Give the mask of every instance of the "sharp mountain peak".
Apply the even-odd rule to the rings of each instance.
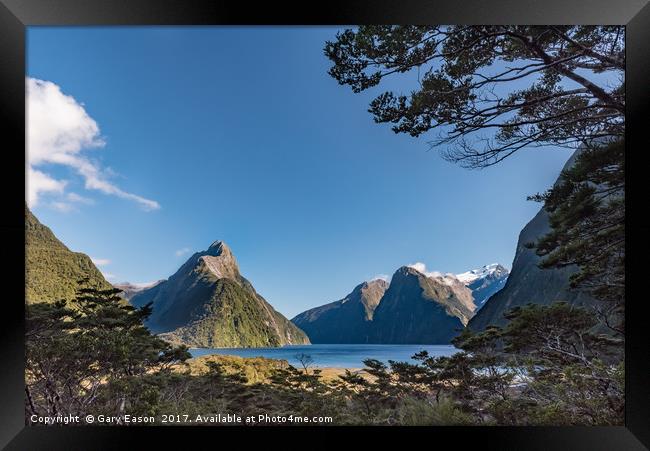
[[[218,279],[223,278],[238,279],[240,274],[238,264],[231,250],[224,241],[218,240],[212,243],[206,251],[199,253],[198,264],[206,269]]]
[[[228,254],[232,255],[232,252],[230,248],[224,241],[220,240],[215,240],[209,247],[206,252],[213,256],[216,256]]]

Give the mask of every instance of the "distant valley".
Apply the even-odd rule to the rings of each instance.
[[[165,281],[163,279],[153,283],[141,284],[135,284],[127,282],[115,283],[112,285],[116,288],[122,290],[121,295],[124,299],[129,300],[134,296],[142,291],[155,286]]]

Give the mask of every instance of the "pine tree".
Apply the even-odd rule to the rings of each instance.
[[[610,143],[586,145],[579,153],[573,166],[563,171],[557,184],[544,194],[533,196],[532,199],[543,202],[545,208],[549,213],[551,232],[532,245],[536,247],[538,255],[544,256],[541,266],[545,268],[578,265],[580,271],[571,277],[572,287],[589,291],[599,302],[596,308],[601,321],[609,330],[624,336],[625,262],[625,188],[624,139]]]
[[[355,93],[381,85],[385,79],[400,77],[413,88],[408,94],[385,91],[374,98],[369,107],[376,123],[391,123],[393,131],[417,137],[432,131],[440,132],[429,142],[434,146],[441,146],[443,156],[466,167],[479,168],[495,164],[523,148],[548,145],[575,147],[592,139],[622,137],[624,130],[625,94],[623,80],[625,65],[624,26],[400,26],[363,26],[338,33],[335,41],[326,43],[324,52],[333,64],[328,73],[341,84],[350,86]],[[602,73],[608,73],[608,81],[603,81]]]
[[[26,416],[68,414],[83,415],[95,408],[99,398],[109,393],[112,385],[121,386],[121,390],[113,390],[114,396],[104,402],[121,412],[129,402],[127,384],[153,371],[166,371],[173,365],[190,357],[186,347],[173,348],[166,342],[150,333],[142,322],[152,313],[149,305],[139,309],[132,307],[118,295],[119,289],[80,288],[76,298],[69,302],[63,300],[52,303],[35,303],[26,305]]]

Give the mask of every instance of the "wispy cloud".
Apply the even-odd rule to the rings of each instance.
[[[175,251],[175,255],[178,257],[182,256],[190,252],[190,250],[188,247],[184,247]]]
[[[116,277],[114,274],[108,273],[102,273],[105,279],[107,279],[109,281],[115,281]]]
[[[71,202],[75,203],[79,203],[83,204],[90,205],[94,204],[94,200],[86,197],[81,196],[76,193],[72,192],[71,192],[66,195],[66,199]]]
[[[67,213],[68,212],[75,210],[75,208],[72,204],[64,202],[58,201],[53,201],[48,204],[48,207],[59,212]]]
[[[369,281],[382,280],[389,282],[390,280],[390,276],[386,274],[378,274],[371,278]]]
[[[160,204],[155,201],[123,190],[109,180],[112,171],[102,168],[99,163],[90,159],[84,151],[105,146],[105,141],[101,136],[99,127],[95,120],[89,116],[83,105],[70,96],[64,94],[59,86],[51,82],[30,78],[26,78],[27,114],[28,121],[27,128],[28,157],[27,200],[31,207],[38,205],[43,196],[54,196],[53,207],[61,211],[71,211],[74,203],[87,203],[91,200],[74,193],[63,196],[68,180],[58,180],[51,175],[44,172],[43,166],[49,164],[62,165],[73,169],[83,179],[85,189],[98,191],[136,202],[146,211],[160,209]]]
[[[91,261],[97,266],[105,266],[110,264],[112,262],[108,259],[96,258],[91,257]]]
[[[156,281],[149,281],[151,282],[133,283],[131,284],[134,286],[140,288],[147,288],[152,286],[158,282]]]
[[[63,196],[59,197],[58,200],[54,200],[50,201],[47,205],[48,207],[57,211],[66,213],[73,211],[77,211],[77,205],[80,204],[91,205],[95,203],[92,199],[81,196],[73,192],[71,192]]]

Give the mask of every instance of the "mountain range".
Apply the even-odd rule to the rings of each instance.
[[[447,343],[465,327],[475,331],[483,330],[490,325],[505,325],[504,313],[513,308],[531,303],[546,305],[558,300],[581,306],[594,301],[588,294],[570,289],[569,278],[579,269],[575,267],[539,269],[540,258],[529,245],[550,231],[548,213],[542,208],[520,233],[511,272],[496,263],[459,274],[428,273],[419,265],[403,266],[394,273],[390,282],[380,279],[360,283],[343,299],[304,311],[290,321],[272,307],[241,274],[234,255],[224,242],[216,241],[206,250],[195,253],[169,278],[148,286],[124,283],[115,285],[123,291],[122,295],[138,308],[151,303],[153,311],[147,322],[148,327],[165,339],[195,347],[255,347],[313,343],[349,343],[424,344]],[[72,299],[82,280],[85,286],[107,289],[112,287],[87,255],[69,250],[25,205],[26,272],[25,277],[26,303]],[[573,164],[574,154],[565,167]]]
[[[508,270],[497,263],[458,275],[433,273],[427,273],[417,265],[400,267],[394,274],[390,282],[380,279],[364,282],[356,287],[343,299],[308,310],[293,318],[292,322],[305,331],[313,343],[373,343],[396,344],[447,343],[466,325],[475,312],[485,301],[485,297],[502,287],[508,276]]]
[[[291,321],[307,333],[312,343],[368,343],[375,310],[388,287],[389,283],[381,278],[358,284],[347,296],[340,300],[308,310],[294,317]]]
[[[510,275],[502,266],[497,264],[487,265],[482,268],[455,275],[428,275],[427,284],[412,284],[411,296],[401,296],[409,302],[399,302],[393,299],[388,305],[393,316],[386,314],[388,307],[382,307],[383,298],[375,309],[372,326],[365,325],[356,342],[406,343],[410,340],[436,340],[453,335],[451,330],[459,327],[456,321],[448,317],[450,313],[468,328],[474,331],[481,331],[491,325],[502,326],[508,322],[503,314],[516,307],[531,304],[547,305],[557,301],[563,301],[573,305],[590,305],[595,301],[588,293],[570,289],[570,277],[578,271],[577,266],[543,269],[539,268],[541,258],[528,244],[537,241],[551,230],[548,214],[543,206],[532,220],[520,232]],[[434,314],[430,304],[427,315],[413,299],[428,298],[441,305],[441,299],[429,296],[425,286],[438,286],[445,283],[454,286],[458,281],[471,290],[474,304],[470,317],[459,310],[444,309],[448,315]],[[346,323],[351,321],[320,314],[321,306],[298,315],[292,320],[310,336],[314,333],[313,343],[320,343],[334,339],[327,331],[333,321]],[[577,150],[562,169],[569,168],[581,150]],[[388,288],[384,296],[389,300],[397,289]],[[424,317],[409,313],[410,309],[420,312]],[[432,326],[427,328],[418,324],[423,322]],[[437,332],[431,331],[435,323]],[[403,282],[404,277],[400,277],[397,281]],[[408,272],[400,267],[402,273]],[[394,275],[391,286],[396,280]]]

